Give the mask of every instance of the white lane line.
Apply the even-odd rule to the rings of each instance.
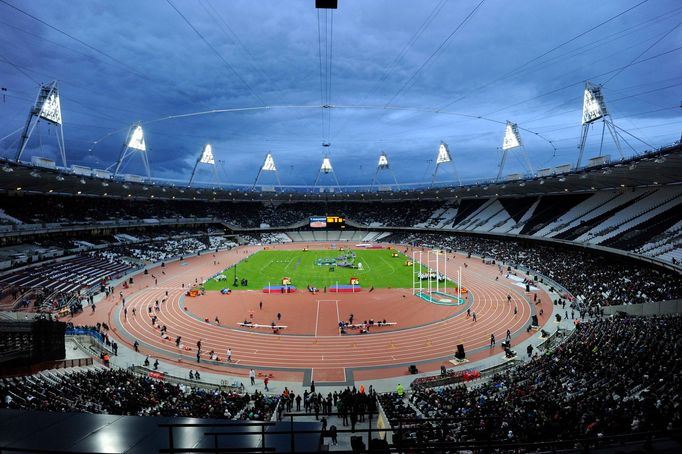
[[[317,303],[316,320],[315,331],[314,336],[317,337],[318,328],[319,314],[320,301],[318,299]]]
[[[337,323],[341,321],[340,318],[340,316],[338,304],[338,300],[335,301],[336,306],[337,318]]]

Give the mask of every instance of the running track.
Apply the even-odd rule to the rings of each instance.
[[[214,255],[207,254],[167,266],[162,276],[160,268],[150,270],[148,276],[135,276],[136,284],[125,294],[128,317],[124,319],[117,288],[106,313],[115,336],[129,346],[138,339],[143,353],[167,360],[186,363],[188,368],[205,370],[244,377],[252,366],[260,372],[273,373],[273,379],[342,383],[351,383],[354,376],[368,379],[407,374],[407,365],[416,363],[421,371],[438,369],[442,363],[448,366],[458,344],[463,343],[471,362],[491,355],[501,355],[501,349],[488,349],[490,334],[494,333],[499,345],[510,328],[515,344],[531,335],[525,332],[536,307],[532,302],[533,296],[500,275],[496,266],[485,265],[478,259],[466,259],[462,256],[453,257],[448,269],[449,276],[455,278],[456,268],[466,262],[469,267],[463,269],[463,283],[473,297],[473,302],[452,309],[452,314],[446,318],[434,316],[435,322],[409,328],[409,320],[399,323],[400,329],[363,335],[316,335],[321,304],[326,318],[337,317],[336,310],[327,303],[319,303],[314,324],[316,332],[309,335],[277,335],[237,329],[234,324],[214,325],[185,309],[184,292],[195,279],[201,280],[261,249],[250,245]],[[163,340],[148,316],[148,308],[164,298],[168,297],[157,314],[159,325],[167,325],[169,340]],[[443,309],[410,295],[407,303],[419,305],[420,316]],[[542,326],[551,310],[549,297],[540,290],[538,296],[549,310],[539,319]],[[343,301],[344,294],[309,295],[313,300],[336,299]],[[243,314],[230,314],[230,306],[226,304],[219,319],[241,319]],[[202,342],[202,363],[196,363],[196,343],[200,338]],[[301,249],[300,243],[268,247],[272,249]],[[179,335],[190,351],[176,348],[174,340]],[[93,323],[92,319],[80,320],[93,315],[87,312],[76,318],[75,323]],[[222,361],[214,362],[208,359],[209,350],[215,350]],[[224,361],[227,347],[232,349],[233,362],[228,364]],[[467,307],[477,313],[477,323],[466,316]],[[310,306],[300,306],[303,318],[310,313]],[[396,297],[386,290],[387,305]],[[329,245],[313,243],[312,248],[327,248]],[[372,297],[382,297],[381,290],[375,290]],[[287,311],[295,311],[297,306],[289,304]],[[234,292],[229,298],[238,298],[240,292]],[[287,299],[295,295],[273,295]],[[507,302],[507,294],[512,294],[512,303]],[[138,312],[134,318],[131,314],[133,307]],[[156,276],[158,283],[154,285],[152,275]],[[519,314],[512,313],[516,305]],[[466,367],[476,367],[470,362]]]

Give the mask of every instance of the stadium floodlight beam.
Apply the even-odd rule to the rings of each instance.
[[[582,131],[580,141],[578,146],[579,152],[576,169],[580,168],[590,127],[598,120],[602,119],[602,130],[599,156],[602,156],[603,141],[605,129],[608,129],[611,136],[621,156],[624,156],[622,150],[617,130],[608,112],[602,91],[602,87],[586,80],[583,96],[582,125]]]
[[[213,153],[211,144],[207,143],[204,146],[195,164],[190,178],[188,183],[188,187],[191,186],[197,171],[200,164],[211,166],[212,171],[215,182],[219,184],[217,172],[215,164],[216,164],[215,159]]]
[[[522,141],[520,135],[517,124],[507,121],[505,128],[505,134],[503,140],[502,148],[503,152],[499,166],[498,173],[495,181],[499,181],[501,177],[507,158],[509,151],[521,147],[521,154],[526,165],[528,171],[531,176],[535,173],[529,159]]]
[[[434,183],[440,166],[448,163],[452,162],[452,157],[448,145],[444,142],[441,141],[438,150],[436,161],[436,165],[431,182],[432,187]],[[463,184],[455,167],[454,171],[457,177],[460,186]]]
[[[61,108],[58,85],[56,80],[46,84],[42,84],[40,88],[35,102],[30,111],[21,135],[16,155],[14,161],[18,163],[38,123],[41,119],[58,127],[57,141],[63,165],[66,169],[66,157]]]
[[[273,172],[276,178],[278,186],[282,186],[277,168],[272,153],[268,152],[265,157],[262,166],[260,167],[253,185],[251,189],[255,189],[256,186],[260,177],[263,172]]]
[[[380,171],[385,170],[389,171],[393,177],[394,183],[396,188],[400,191],[400,187],[398,183],[394,172],[390,167],[388,158],[385,152],[383,150],[379,157],[375,173],[372,182],[370,186],[370,192],[371,192],[377,180],[378,175]]]
[[[115,165],[113,176],[116,177],[124,160],[136,153],[139,153],[142,159],[145,169],[147,177],[151,177],[146,145],[144,136],[144,132],[140,122],[137,122],[130,127],[118,159]]]

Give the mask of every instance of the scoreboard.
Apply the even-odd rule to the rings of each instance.
[[[345,228],[345,221],[343,217],[337,216],[311,216],[309,219],[309,224],[310,228],[319,229],[327,228],[332,229],[341,229]]]

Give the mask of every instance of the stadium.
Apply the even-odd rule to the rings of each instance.
[[[21,2],[0,0],[0,86],[3,98],[0,119],[0,453],[432,452],[679,452],[682,442],[682,151],[679,94],[682,7],[671,1],[586,3],[401,1],[218,2],[214,0],[143,2]]]

